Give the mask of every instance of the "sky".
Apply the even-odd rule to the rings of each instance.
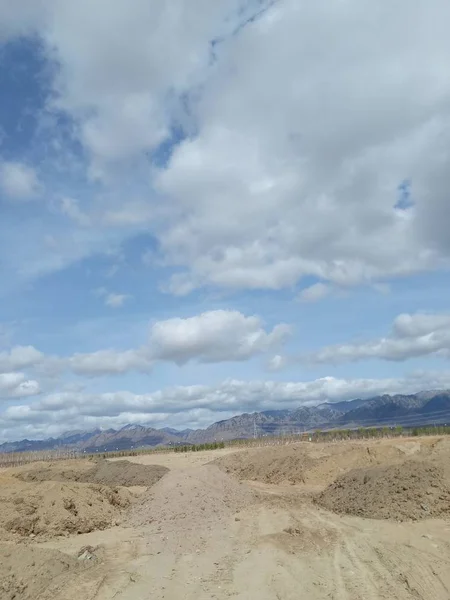
[[[296,0],[114,0],[19,0],[0,0],[0,441],[57,436],[67,430],[120,427],[132,422],[157,427],[202,427],[242,412],[304,406],[383,394],[450,388],[450,205],[448,193],[450,180],[450,4],[444,0],[340,0],[335,2]]]

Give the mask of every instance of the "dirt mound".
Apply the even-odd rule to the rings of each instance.
[[[217,519],[228,516],[250,503],[254,496],[250,489],[229,477],[213,465],[207,465],[200,467],[194,468],[187,472],[183,471],[172,472],[154,486],[149,494],[144,497],[134,506],[129,519],[136,526],[143,525],[149,522],[168,523],[174,526],[186,524],[186,517],[190,519],[188,525],[194,527],[211,517]]]
[[[215,465],[205,465],[184,471],[172,471],[163,478],[143,497],[131,509],[124,524],[134,527],[150,525],[167,540],[169,544],[179,549],[188,546],[192,531],[197,533],[211,528],[221,522],[225,523],[233,514],[255,501],[255,494],[245,485],[238,482],[221,471]]]
[[[165,467],[157,465],[145,465],[133,463],[127,460],[113,461],[100,460],[93,465],[91,461],[70,461],[45,463],[21,469],[16,476],[23,481],[32,482],[52,481],[94,483],[111,486],[151,486],[159,480],[169,470]]]
[[[23,545],[15,546],[2,543],[0,547],[0,599],[5,600],[34,600],[45,597],[49,598],[53,597],[54,592],[60,588],[63,581],[77,573],[89,568],[89,564],[55,550],[46,549]]]
[[[308,456],[301,446],[290,445],[281,447],[269,447],[244,451],[219,458],[212,463],[227,473],[232,474],[242,480],[252,480],[276,484],[285,482],[296,483],[305,482],[306,472],[314,465],[314,460]]]
[[[9,485],[2,485],[0,493],[0,526],[8,532],[22,536],[35,536],[50,537],[72,533],[86,533],[94,530],[107,528],[119,522],[122,508],[128,507],[133,496],[127,489],[88,484],[53,482],[25,483],[12,479]]]
[[[30,482],[57,481],[66,482],[78,482],[87,472],[92,471],[97,463],[93,460],[87,460],[72,460],[50,461],[41,461],[20,466],[8,469],[7,473],[23,481]]]
[[[126,460],[119,461],[101,461],[91,470],[86,472],[80,481],[105,485],[120,486],[130,487],[131,486],[152,486],[170,470],[165,467],[157,465],[145,465],[133,463]]]
[[[339,444],[317,444],[301,443],[291,445],[260,448],[228,455],[217,459],[214,463],[226,472],[230,473],[243,480],[253,480],[273,484],[289,483],[294,484],[304,483],[315,485],[325,485],[332,482],[339,475],[352,469],[360,467],[368,467],[405,460],[405,451],[401,448],[391,446],[355,443]]]
[[[120,522],[122,510],[128,507],[135,494],[123,487],[142,486],[151,486],[167,472],[167,468],[160,466],[135,464],[127,461],[114,462],[77,460],[71,461],[41,463],[16,469],[8,469],[0,486],[0,525],[4,530],[4,539],[9,535],[51,537],[76,533],[87,533],[94,530],[105,529]]]
[[[374,468],[353,470],[339,477],[315,498],[316,503],[332,511],[376,519],[415,520],[446,515],[450,514],[450,483],[445,477],[443,468],[428,461],[408,460],[400,465],[392,465]]]

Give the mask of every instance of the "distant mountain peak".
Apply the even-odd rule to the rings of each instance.
[[[450,423],[450,392],[446,390],[430,390],[412,394],[384,394],[365,399],[358,399],[336,402],[326,402],[315,406],[301,406],[293,410],[283,409],[241,414],[212,424],[205,429],[186,429],[182,431],[169,427],[158,429],[145,425],[129,423],[118,430],[97,428],[89,430],[78,430],[68,431],[55,438],[43,440],[30,440],[26,439],[15,442],[7,442],[0,445],[0,452],[39,451],[65,448],[89,452],[117,450],[125,450],[142,447],[171,446],[181,444],[199,443],[252,437],[255,433],[259,436],[267,436],[288,433],[295,434],[314,429],[368,426],[401,425],[422,425],[426,423]]]

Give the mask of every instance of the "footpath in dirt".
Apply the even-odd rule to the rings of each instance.
[[[119,525],[77,534],[27,536],[16,533],[7,541],[0,543],[0,598],[7,600],[148,600],[201,600],[233,598],[240,600],[323,600],[409,599],[446,600],[450,598],[450,523],[447,513],[439,507],[446,490],[450,452],[449,440],[430,439],[386,440],[364,443],[281,446],[234,453],[227,451],[135,457],[127,487],[116,485],[122,466],[115,466],[117,478],[106,483],[81,483],[54,473],[72,469],[87,472],[92,465],[47,465],[0,473],[2,494],[12,486],[74,486],[115,489],[128,496],[128,506],[113,506]],[[138,468],[149,467],[163,476],[141,480]],[[402,510],[401,523],[393,509],[387,513],[383,508],[395,496],[395,510]],[[422,504],[426,496],[428,510],[421,509],[416,517],[416,495]],[[382,486],[383,505],[375,503],[376,486]],[[107,498],[101,504],[111,506]]]

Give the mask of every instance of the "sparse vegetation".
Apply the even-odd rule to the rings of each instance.
[[[63,450],[27,452],[18,452],[0,453],[0,468],[16,467],[34,462],[43,461],[47,461],[66,460],[81,457],[80,452],[70,449],[65,449]]]
[[[214,450],[221,449],[225,448],[225,442],[217,442],[200,444],[187,446],[188,445],[181,446],[177,446],[174,448],[174,452],[186,452],[193,451]]]
[[[0,453],[0,467],[13,467],[38,461],[44,461],[65,460],[73,458],[83,458],[92,460],[99,458],[107,459],[152,454],[193,452],[209,450],[217,450],[229,447],[258,447],[280,445],[301,442],[336,442],[348,440],[418,436],[441,435],[450,435],[450,425],[432,425],[406,428],[399,425],[394,427],[374,427],[351,429],[316,430],[309,432],[273,436],[265,435],[254,438],[233,440],[198,444],[183,444],[166,447],[145,447],[112,451],[90,453],[73,450],[4,453]]]

